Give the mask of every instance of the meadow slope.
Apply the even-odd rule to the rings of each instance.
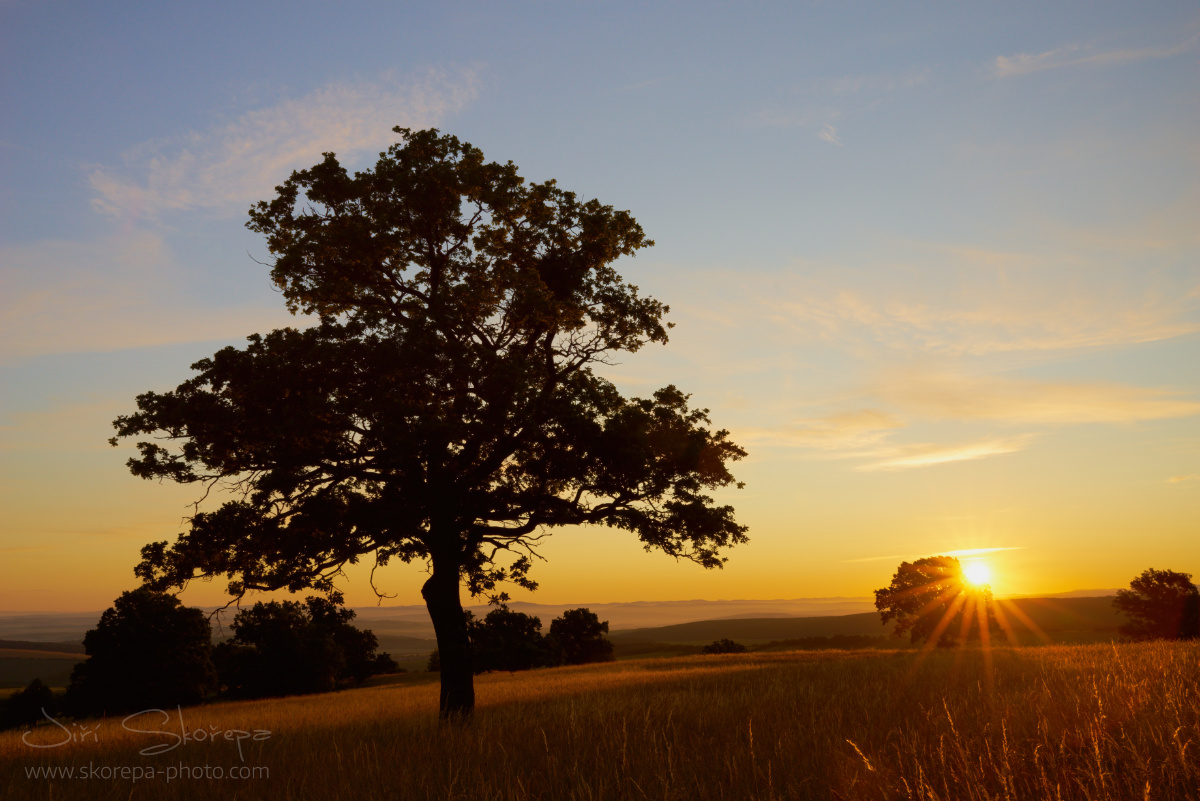
[[[437,685],[422,675],[328,695],[210,705],[182,710],[190,731],[271,730],[270,739],[243,742],[240,760],[236,741],[199,739],[154,757],[136,751],[170,738],[124,731],[118,719],[87,724],[95,733],[58,748],[31,749],[13,732],[0,734],[0,799],[89,799],[495,799],[891,799],[1090,799],[1197,798],[1200,781],[1200,643],[1150,643],[962,650],[756,653],[640,661],[479,677],[479,708],[473,724],[439,727],[435,717]],[[166,772],[179,769],[269,770],[269,778],[172,778]],[[87,766],[159,769],[154,779],[77,778]],[[29,775],[44,768],[75,768],[75,779]],[[45,743],[64,739],[62,729],[35,733]]]

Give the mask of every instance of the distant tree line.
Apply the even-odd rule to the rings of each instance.
[[[535,668],[613,661],[613,644],[606,636],[609,630],[608,622],[599,620],[597,615],[586,608],[568,610],[551,622],[548,634],[542,635],[540,618],[509,609],[506,605],[501,605],[479,620],[470,611],[466,614],[473,669],[476,674],[493,671],[519,671]],[[439,671],[441,666],[440,653],[436,650],[431,654],[428,666],[429,671]]]
[[[88,659],[75,667],[65,697],[60,701],[39,678],[11,696],[0,712],[0,728],[34,724],[46,713],[79,716],[114,714],[197,703],[213,696],[250,698],[322,692],[400,669],[387,653],[379,653],[376,635],[353,626],[355,611],[345,608],[340,593],[294,601],[259,603],[238,612],[231,624],[232,638],[213,647],[210,622],[201,610],[187,607],[171,595],[143,588],[122,594],[83,639]],[[526,670],[530,668],[603,662],[615,659],[608,625],[586,607],[565,611],[543,636],[540,619],[500,606],[479,619],[466,612],[474,672]],[[885,621],[898,619],[897,634],[908,633],[915,644],[933,638],[940,644],[958,644],[962,640],[945,638],[944,631],[960,620],[965,603],[954,600],[962,595],[982,609],[972,632],[991,625],[990,589],[965,586],[957,559],[933,557],[901,565],[890,587],[875,593]],[[1149,568],[1130,582],[1130,588],[1118,592],[1112,604],[1128,619],[1119,632],[1130,640],[1200,639],[1200,591],[1187,573]],[[876,647],[879,637],[832,636],[770,642],[759,650]],[[702,648],[704,654],[743,653],[745,645],[724,638]],[[440,669],[439,652],[432,652],[428,669]]]
[[[249,698],[321,692],[334,689],[339,683],[358,683],[375,674],[400,670],[387,653],[378,653],[376,635],[351,624],[356,612],[344,607],[341,594],[308,598],[302,603],[292,601],[259,603],[238,612],[231,625],[234,637],[213,647],[210,622],[202,610],[186,607],[172,595],[143,588],[122,594],[83,639],[87,660],[76,665],[61,703],[38,678],[10,698],[0,719],[4,726],[29,725],[43,718],[42,712],[80,717],[113,714],[193,704],[214,696]]]

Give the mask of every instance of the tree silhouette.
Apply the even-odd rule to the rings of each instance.
[[[74,714],[106,714],[197,703],[206,695],[217,689],[216,674],[211,658],[211,629],[207,618],[201,610],[183,606],[176,597],[144,588],[123,593],[102,615],[96,628],[87,632],[83,643],[89,658],[74,667],[66,697],[67,708]]]
[[[468,624],[475,672],[527,670],[545,664],[547,660],[546,644],[541,633],[541,623],[538,617],[511,610],[504,606],[492,610],[481,620],[471,619]]]
[[[11,694],[8,703],[0,711],[0,729],[32,725],[45,719],[46,715],[56,714],[56,705],[52,690],[38,678],[34,678],[26,687]]]
[[[231,695],[241,697],[261,697],[324,692],[334,689],[338,680],[361,681],[373,674],[397,667],[387,654],[376,655],[377,639],[370,630],[361,630],[351,624],[356,612],[342,605],[342,596],[335,592],[329,597],[309,596],[303,604],[292,601],[258,603],[239,611],[231,625],[235,636],[216,647],[214,657],[223,684]]]
[[[1119,590],[1112,604],[1130,620],[1119,629],[1122,634],[1136,640],[1161,639],[1194,639],[1200,636],[1200,592],[1191,580],[1191,574],[1149,568],[1130,582],[1130,590]]]
[[[260,603],[239,611],[231,626],[235,637],[218,645],[214,656],[223,685],[233,697],[265,697],[324,692],[334,689],[337,677],[344,664],[341,653],[328,632],[313,626],[304,606],[295,601]]]
[[[895,637],[908,634],[912,643],[921,643],[932,639],[940,646],[949,646],[980,637],[982,627],[990,633],[997,629],[990,586],[973,586],[965,577],[959,559],[948,556],[934,556],[900,564],[888,587],[874,591],[883,624],[895,619]]]
[[[610,661],[614,659],[612,642],[605,636],[610,629],[607,621],[601,622],[596,614],[584,607],[565,611],[562,616],[551,621],[547,642],[554,663],[571,665]]]
[[[745,645],[727,638],[724,638],[714,641],[701,649],[701,653],[710,655],[721,654],[728,654],[745,653],[749,651]]]
[[[392,559],[425,561],[432,571],[422,590],[439,641],[442,716],[471,712],[474,702],[470,648],[459,587],[503,599],[496,586],[506,580],[533,589],[529,572],[537,540],[554,527],[595,524],[632,531],[647,546],[710,568],[721,565],[720,549],[747,539],[730,506],[715,505],[709,491],[735,483],[726,463],[746,454],[671,385],[645,399],[627,399],[592,370],[620,353],[667,341],[666,307],[622,280],[611,263],[652,244],[629,214],[559,189],[554,182],[525,183],[513,164],[485,163],[481,152],[449,135],[396,128],[402,138],[371,169],[350,176],[332,153],[311,169],[292,173],[273,200],[253,207],[248,228],[267,236],[273,279],[291,311],[316,315],[319,325],[252,336],[246,349],[226,348],[192,366],[197,374],[172,392],[140,394],[136,413],[116,419],[117,438],[151,434],[128,465],[136,476],[242,490],[213,512],[197,512],[175,543],[148,544],[136,572],[152,588],[178,587],[195,577],[227,576],[234,596],[253,590],[328,588],[344,566],[369,555],[378,567]]]
[[[396,672],[398,666],[388,653],[377,653],[378,639],[370,629],[358,629],[352,622],[356,616],[355,610],[345,607],[342,594],[335,592],[326,597],[311,596],[304,601],[313,626],[329,635],[341,654],[342,666],[338,674],[339,679],[361,682],[370,676],[382,673]]]

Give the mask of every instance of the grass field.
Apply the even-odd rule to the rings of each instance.
[[[320,696],[212,705],[182,710],[190,731],[218,732],[218,739],[189,742],[158,756],[139,756],[137,750],[169,739],[122,730],[118,719],[90,723],[95,733],[60,747],[32,750],[13,732],[0,734],[0,799],[255,798],[306,799],[792,799],[1161,799],[1200,798],[1200,645],[1185,643],[942,651],[922,656],[911,651],[793,652],[684,657],[483,676],[478,679],[479,708],[473,724],[439,727],[435,717],[437,686],[428,675],[403,676],[375,686]],[[155,779],[26,777],[30,769],[89,766],[163,770]],[[166,778],[182,765],[194,769],[268,769],[269,779]],[[243,742],[244,763],[223,731],[271,730],[269,740]],[[46,743],[65,738],[61,729],[36,733]]]

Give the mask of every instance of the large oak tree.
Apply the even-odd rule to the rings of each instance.
[[[147,544],[136,572],[150,588],[179,588],[195,577],[226,576],[233,596],[257,590],[329,588],[344,566],[366,557],[383,566],[393,559],[427,562],[431,573],[422,590],[434,625],[441,657],[441,712],[446,717],[470,712],[474,703],[470,647],[459,587],[495,595],[502,580],[533,589],[529,571],[537,540],[555,527],[593,524],[632,531],[648,548],[717,568],[720,548],[747,540],[730,506],[715,503],[711,491],[735,483],[727,464],[746,455],[673,385],[642,399],[625,397],[592,370],[618,354],[667,341],[666,306],[641,294],[613,270],[613,261],[653,244],[630,215],[556,187],[522,180],[513,164],[486,162],[479,150],[449,135],[396,128],[402,138],[370,169],[350,175],[331,153],[313,168],[293,173],[273,198],[252,208],[248,228],[267,236],[273,279],[291,311],[316,317],[316,325],[252,336],[244,349],[229,347],[193,365],[195,375],[172,392],[139,395],[136,412],[116,419],[117,438],[149,435],[128,465],[135,475],[237,491],[215,511],[197,511],[177,541]]]

